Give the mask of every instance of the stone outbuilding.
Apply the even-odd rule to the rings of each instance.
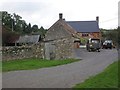
[[[45,58],[49,60],[60,60],[70,58],[75,58],[74,55],[74,46],[75,44],[73,43],[77,43],[74,41],[79,40],[77,33],[71,26],[66,23],[66,22],[62,17],[62,13],[60,13],[59,16],[59,20],[54,23],[48,30],[45,37]]]

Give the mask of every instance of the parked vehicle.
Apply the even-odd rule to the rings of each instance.
[[[107,49],[110,48],[108,49],[112,49],[113,45],[112,40],[105,40],[105,42],[103,44],[102,48],[105,49],[103,48]]]
[[[101,43],[100,39],[92,39],[90,38],[87,42],[86,48],[89,52],[92,51],[96,51],[100,52],[101,44]]]

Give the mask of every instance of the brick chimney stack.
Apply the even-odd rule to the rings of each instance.
[[[99,26],[99,15],[98,17],[97,15],[96,20],[98,23]]]

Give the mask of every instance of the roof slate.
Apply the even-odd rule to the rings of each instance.
[[[27,35],[23,36],[20,36],[19,41],[18,39],[17,43],[38,43],[39,41],[40,35]]]
[[[100,32],[99,29],[99,27],[97,21],[66,21],[67,23],[68,24],[78,32]]]

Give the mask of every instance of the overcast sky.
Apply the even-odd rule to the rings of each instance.
[[[32,25],[37,24],[39,27],[42,26],[47,29],[54,23],[59,19],[59,13],[63,13],[63,19],[64,17],[66,21],[83,21],[96,20],[96,16],[99,16],[99,27],[101,28],[108,29],[113,28],[117,28],[118,24],[118,3],[120,0],[25,0],[1,0],[0,3],[0,11],[8,11],[8,13],[15,13],[21,16],[23,20],[24,20],[28,23],[30,22]]]

